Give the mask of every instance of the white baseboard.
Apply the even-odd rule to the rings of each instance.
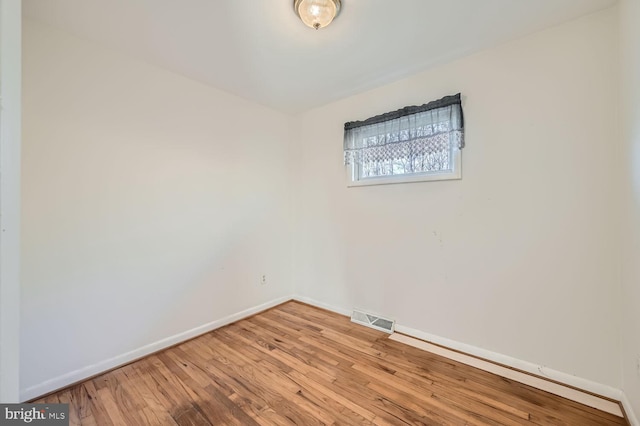
[[[177,334],[128,352],[56,377],[20,391],[20,401],[26,401],[31,400],[51,392],[55,391],[139,359],[161,350],[242,319],[290,300],[292,296],[285,296],[242,311]]]
[[[350,316],[351,310],[336,307],[304,296],[296,295],[282,297],[211,322],[158,341],[126,353],[45,381],[37,385],[32,386],[21,391],[20,396],[20,401],[27,401],[65,387],[142,358],[153,353],[263,311],[292,299],[346,316]],[[585,379],[514,358],[441,337],[433,335],[400,325],[396,325],[396,331],[400,333],[433,343],[490,361],[553,380],[558,382],[621,402],[631,426],[640,426],[629,400],[621,390]]]
[[[396,332],[400,333],[452,349],[499,364],[548,379],[617,401],[621,400],[622,394],[621,390],[607,385],[602,384],[579,377],[505,355],[427,333],[400,325],[396,325]]]
[[[473,346],[427,333],[408,327],[396,324],[395,331],[415,338],[429,342],[495,363],[547,379],[616,401],[621,401],[632,426],[639,426],[630,404],[621,390],[616,388],[566,373],[551,369],[550,368]],[[304,296],[296,295],[293,299],[301,302],[347,316],[351,314],[350,310],[336,307]]]
[[[631,426],[640,426],[640,422],[637,417],[632,406],[625,393],[623,391],[621,397],[621,402],[623,407],[625,411],[626,416]]]
[[[306,297],[298,295],[294,295],[292,299],[304,303],[336,313],[346,316],[351,316],[352,311],[347,309],[340,308]]]
[[[388,338],[420,349],[479,369],[532,387],[594,408],[620,417],[624,417],[619,403],[593,394],[557,383],[546,378],[534,375],[457,351],[400,333],[395,333]]]

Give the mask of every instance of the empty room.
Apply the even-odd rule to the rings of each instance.
[[[0,0],[0,424],[145,425],[640,425],[640,0]]]

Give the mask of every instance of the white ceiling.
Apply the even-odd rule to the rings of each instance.
[[[276,109],[291,113],[303,111],[399,79],[430,67],[612,5],[616,0],[344,0],[341,14],[329,27],[316,31],[305,27],[294,13],[291,0],[23,0],[23,11],[26,18],[42,22],[139,58],[145,61]]]

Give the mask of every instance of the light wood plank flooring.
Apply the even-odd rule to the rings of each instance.
[[[333,424],[358,425],[466,425],[625,425],[623,419],[524,385],[388,339],[386,334],[351,323],[348,318],[296,302],[289,302],[270,310],[222,328],[36,401],[48,403],[60,402],[69,403],[71,424],[94,425],[309,425]]]

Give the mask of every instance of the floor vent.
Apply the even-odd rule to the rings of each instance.
[[[354,310],[351,317],[351,321],[359,324],[379,330],[388,333],[394,333],[395,321],[370,314],[360,311]]]

